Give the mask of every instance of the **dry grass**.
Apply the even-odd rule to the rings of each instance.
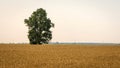
[[[120,46],[92,46],[72,45],[66,46],[68,45],[44,45],[40,46],[20,45],[11,45],[13,44],[5,45],[6,44],[2,45],[1,43],[0,48],[0,68],[120,68]]]

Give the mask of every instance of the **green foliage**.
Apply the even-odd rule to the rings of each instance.
[[[47,14],[45,10],[41,8],[39,9],[38,9],[32,13],[32,15],[28,18],[30,19],[26,19],[24,20],[25,24],[27,24],[29,31],[28,30],[29,35],[28,36],[30,43],[31,44],[43,44],[43,43],[47,44],[52,38],[52,32],[50,30],[51,27],[54,27],[54,25],[48,17],[47,19]]]

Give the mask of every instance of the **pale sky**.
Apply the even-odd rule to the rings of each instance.
[[[24,19],[29,17],[32,13],[34,11],[39,8],[43,8],[47,11],[48,15],[48,16],[55,25],[55,27],[56,28],[52,29],[53,33],[53,39],[50,41],[55,42],[93,42],[116,43],[120,43],[120,0],[0,0],[0,43],[21,43],[26,42],[28,43],[29,41],[27,36],[28,34],[27,26],[25,26],[24,21]]]

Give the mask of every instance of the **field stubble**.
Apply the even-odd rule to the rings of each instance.
[[[39,45],[22,45],[2,44],[0,46],[0,68],[120,68],[120,46],[102,46],[104,45],[98,46],[90,46],[84,45],[86,46],[80,45]]]

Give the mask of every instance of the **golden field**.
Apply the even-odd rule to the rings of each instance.
[[[65,45],[56,44],[52,45],[38,45],[20,44],[1,44],[0,47],[0,68],[120,68],[120,46],[118,45],[102,45],[98,46],[94,45],[67,45],[69,44]]]

